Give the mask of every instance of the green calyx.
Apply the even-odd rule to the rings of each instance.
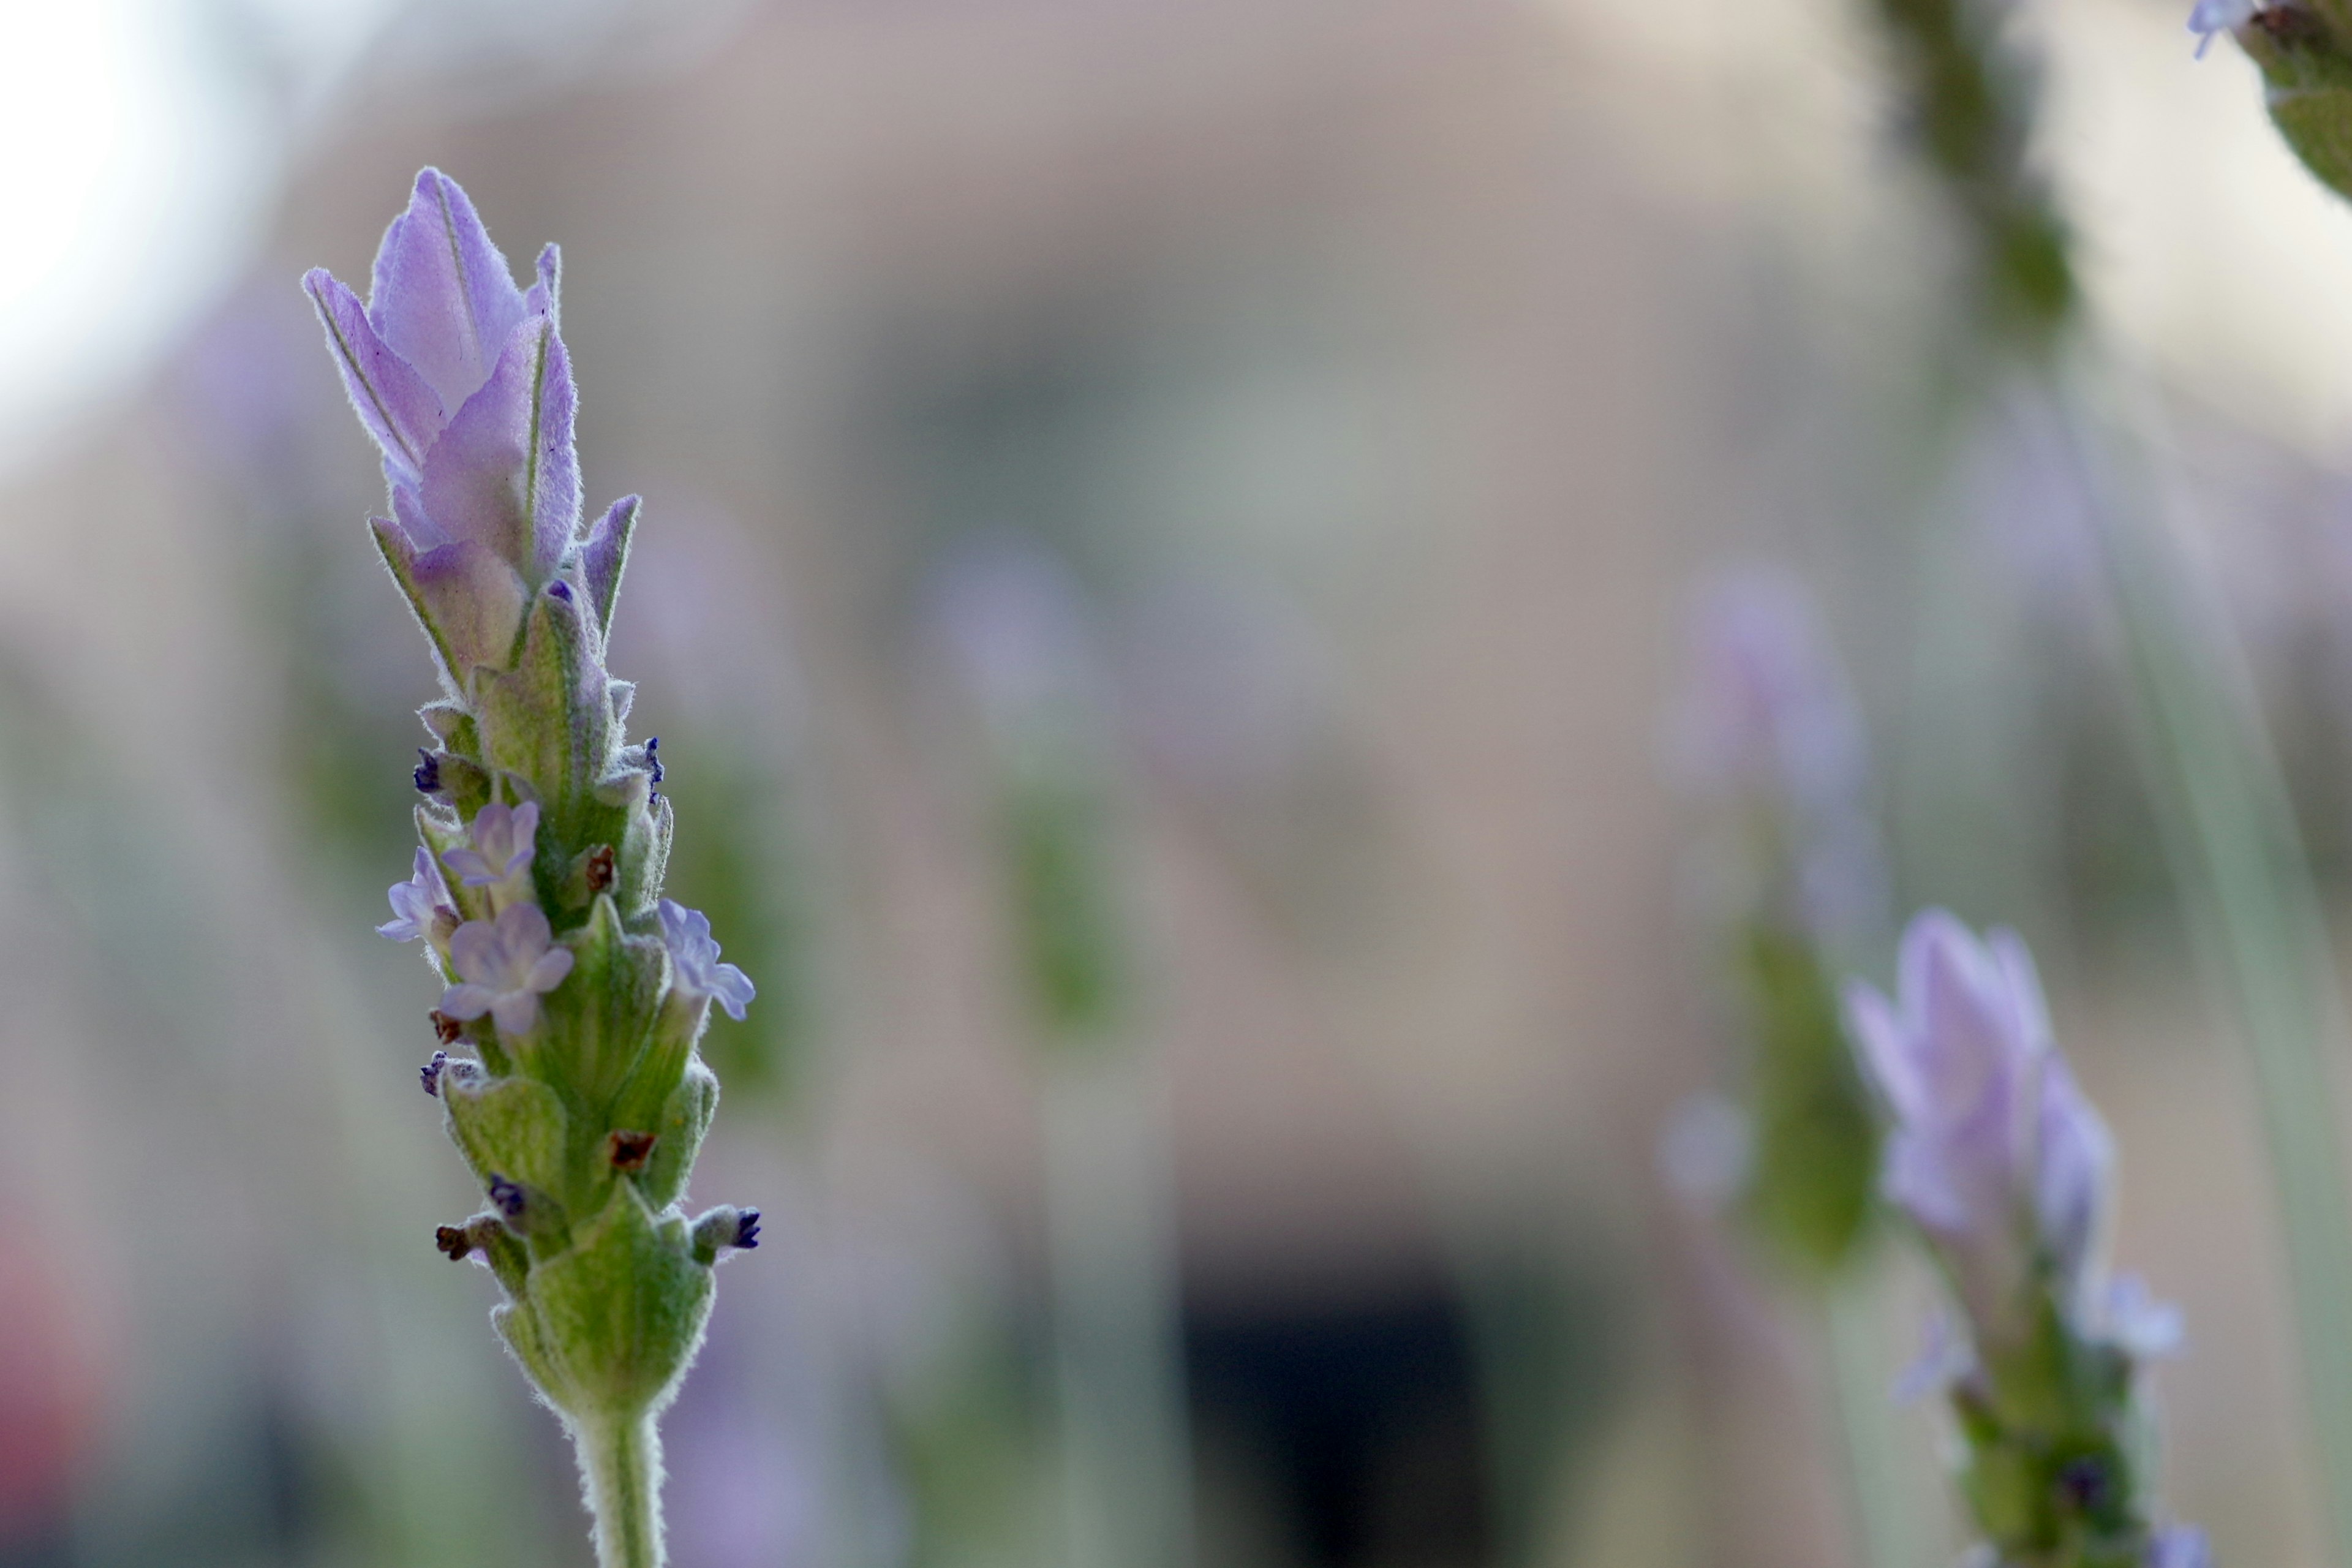
[[[1969,1452],[1962,1484],[1979,1528],[2003,1568],[2140,1568],[2153,1537],[2145,1503],[2132,1358],[2116,1345],[2081,1334],[2042,1291],[2031,1332],[2017,1343],[1984,1356],[1983,1364],[1955,1384],[1950,1401]]]
[[[2352,16],[2341,4],[2321,7],[2283,3],[2257,12],[2234,36],[2263,74],[2267,110],[2284,140],[2315,176],[2339,195],[2352,196]]]
[[[655,794],[652,758],[624,742],[629,689],[603,668],[604,617],[583,612],[583,589],[562,576],[534,598],[508,668],[466,670],[463,689],[422,711],[439,749],[428,753],[436,798],[418,811],[419,836],[436,859],[470,845],[470,825],[486,807],[537,805],[529,874],[492,886],[447,885],[460,920],[488,922],[515,903],[535,903],[570,968],[541,994],[529,1028],[502,1032],[491,1013],[467,1023],[441,1020],[452,1049],[469,1043],[480,1058],[449,1060],[436,1077],[447,1131],[490,1202],[488,1213],[440,1233],[450,1257],[484,1256],[505,1292],[493,1322],[532,1383],[580,1434],[633,1431],[665,1403],[695,1354],[708,1316],[716,1259],[749,1234],[730,1208],[692,1222],[677,1205],[718,1100],[718,1082],[695,1057],[709,999],[681,988],[656,914],[671,829],[670,807]],[[433,944],[445,973],[454,963],[446,931]]]

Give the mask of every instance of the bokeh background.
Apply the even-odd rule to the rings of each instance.
[[[362,531],[381,487],[295,281],[312,264],[357,280],[420,164],[462,180],[510,258],[560,240],[589,491],[649,498],[613,654],[667,762],[681,831],[672,879],[761,988],[706,1045],[727,1091],[697,1196],[761,1204],[772,1238],[726,1268],[709,1350],[667,1426],[678,1568],[1055,1563],[1039,1033],[1023,996],[984,774],[955,675],[957,584],[993,561],[1052,562],[1042,638],[1102,696],[1124,1023],[1164,1148],[1201,1568],[1852,1563],[1816,1330],[1730,1229],[1661,1173],[1660,1137],[1738,1058],[1702,818],[1673,764],[1697,586],[1728,564],[1769,562],[1807,584],[1860,697],[1896,900],[2018,924],[2042,954],[2064,1040],[2124,1146],[2118,1255],[2188,1312],[2187,1351],[2162,1372],[2167,1497],[2239,1564],[2320,1561],[2279,1260],[2242,1055],[2190,955],[2078,500],[2021,401],[1955,396],[1960,235],[1906,151],[1871,19],[1847,0],[0,0],[0,1563],[9,1568],[264,1564],[555,1568],[588,1561],[568,1454],[486,1330],[492,1283],[428,1244],[477,1201],[415,1083],[435,989],[414,952],[370,934],[405,848],[427,655]],[[2075,233],[2088,311],[2150,424],[2168,529],[2275,738],[2325,893],[2352,895],[2352,225],[2274,143],[2250,67],[2225,47],[2198,62],[2173,0],[2021,0],[2008,26],[2042,63],[2037,159]],[[1891,1418],[1922,1564],[1949,1560],[1932,1410]],[[1873,1331],[1889,1389],[1919,1335],[1926,1284],[1892,1260]]]

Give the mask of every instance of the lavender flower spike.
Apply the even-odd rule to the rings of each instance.
[[[713,940],[708,917],[665,898],[657,906],[662,931],[673,964],[673,984],[680,993],[714,998],[730,1018],[741,1021],[756,994],[754,984],[739,966],[719,962],[720,946]]]
[[[1927,1236],[1979,1338],[2012,1341],[2030,1330],[2032,1291],[2046,1266],[2071,1310],[2078,1308],[2106,1204],[2111,1146],[2103,1124],[2077,1089],[2054,1046],[2040,984],[2029,954],[2012,931],[1997,931],[1982,942],[1948,913],[1932,910],[1916,918],[1903,940],[1897,1003],[1860,984],[1848,990],[1847,1015],[1866,1068],[1895,1120],[1885,1150],[1885,1194]]]
[[[416,773],[418,847],[412,879],[392,889],[387,937],[426,937],[446,986],[431,1021],[441,1047],[421,1079],[490,1208],[436,1234],[447,1256],[485,1261],[501,1293],[491,1323],[576,1444],[603,1568],[662,1568],[658,1417],[697,1354],[713,1292],[713,1265],[755,1240],[756,1210],[730,1207],[689,1217],[681,1200],[717,1100],[717,1081],[696,1050],[714,1002],[740,1016],[752,987],[734,966],[721,963],[707,921],[661,899],[674,823],[651,742],[633,746],[625,731],[632,688],[607,672],[605,645],[640,506],[629,497],[583,538],[569,361],[556,325],[556,253],[548,247],[529,287],[518,287],[461,188],[428,168],[383,240],[366,304],[321,270],[305,279],[352,405],[383,454],[390,517],[374,521],[375,542],[430,642],[443,692],[420,711],[434,741]]]
[[[1903,938],[1896,1001],[1859,984],[1849,988],[1846,1013],[1863,1061],[1894,1121],[1885,1147],[1884,1187],[1889,1198],[1912,1222],[1958,1301],[1969,1343],[1950,1345],[1924,1370],[1945,1388],[1967,1448],[1966,1493],[1983,1542],[1978,1556],[2006,1568],[2203,1568],[2203,1538],[2193,1531],[2156,1524],[2138,1452],[2145,1362],[2178,1342],[2178,1314],[2153,1302],[2137,1279],[2105,1280],[2099,1248],[2111,1201],[2111,1140],[2059,1056],[2033,963],[2015,933],[1997,930],[1981,941],[1949,914],[1931,910],[1916,918]]]

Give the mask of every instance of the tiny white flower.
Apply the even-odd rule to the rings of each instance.
[[[526,1034],[538,1022],[540,995],[554,989],[571,973],[575,958],[569,949],[552,946],[549,921],[536,905],[518,902],[500,911],[494,921],[470,921],[460,926],[450,940],[450,958],[460,981],[446,990],[440,1009],[456,1019],[471,1020],[490,1013],[501,1035]]]

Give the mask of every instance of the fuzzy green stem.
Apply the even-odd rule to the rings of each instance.
[[[658,1493],[662,1478],[659,1443],[653,1416],[644,1415],[575,1423],[572,1433],[594,1521],[593,1533],[599,1568],[663,1568],[665,1555]]]

